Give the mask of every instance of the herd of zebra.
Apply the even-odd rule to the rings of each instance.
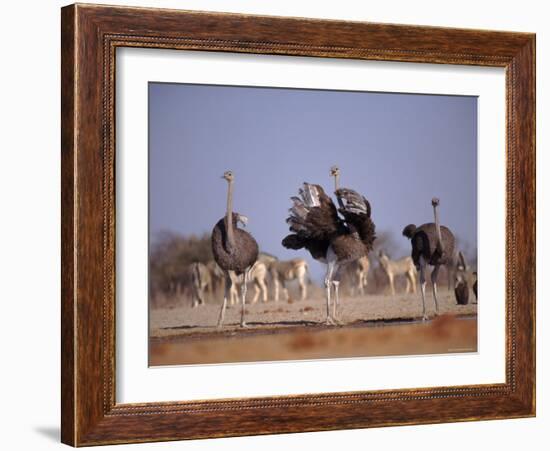
[[[367,261],[376,238],[375,225],[371,216],[371,205],[366,198],[354,190],[339,187],[339,168],[331,167],[330,174],[334,179],[334,191],[338,207],[318,184],[303,183],[298,196],[293,196],[289,215],[286,221],[291,233],[282,240],[282,245],[288,249],[308,251],[313,259],[326,264],[327,269],[324,282],[326,294],[326,324],[332,325],[341,324],[337,315],[339,300],[339,269]],[[227,170],[223,176],[228,185],[226,214],[214,225],[211,237],[212,251],[215,262],[213,269],[197,264],[194,269],[194,281],[199,292],[203,287],[208,274],[214,274],[218,270],[218,277],[225,280],[225,290],[218,320],[218,328],[223,325],[227,304],[237,302],[237,286],[240,286],[241,306],[240,325],[245,328],[245,307],[248,282],[254,281],[256,302],[260,293],[265,301],[268,295],[264,276],[269,271],[274,281],[277,299],[280,284],[284,289],[286,280],[297,277],[300,285],[302,299],[306,294],[305,278],[308,266],[302,258],[287,262],[266,261],[266,256],[260,254],[258,244],[252,235],[238,225],[245,227],[248,221],[247,217],[233,211],[233,194],[234,174]],[[406,265],[407,288],[416,291],[416,270],[419,274],[422,303],[422,319],[427,321],[426,304],[426,273],[428,265],[432,267],[431,282],[436,315],[440,313],[437,296],[437,280],[441,266],[448,266],[454,261],[456,254],[460,256],[455,277],[455,293],[458,304],[468,303],[469,290],[468,279],[464,275],[466,265],[462,254],[456,251],[454,234],[449,228],[440,224],[438,211],[439,199],[432,198],[434,221],[418,226],[409,223],[401,232],[411,242],[411,256]],[[385,269],[394,266],[386,255],[379,254],[380,266]],[[386,271],[392,291],[394,291],[392,270]],[[472,288],[477,299],[477,273]]]

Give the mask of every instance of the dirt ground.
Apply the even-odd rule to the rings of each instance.
[[[221,304],[208,304],[194,308],[187,305],[178,307],[150,309],[150,366],[165,365],[286,360],[367,356],[423,354],[453,352],[472,352],[477,350],[477,304],[456,305],[453,292],[442,291],[438,297],[440,304],[440,316],[426,322],[419,322],[422,310],[419,294],[375,295],[341,299],[339,311],[340,326],[325,326],[324,321],[326,314],[326,304],[322,298],[302,301],[257,302],[246,307],[246,320],[249,328],[239,329],[240,306],[231,306],[227,310],[223,329],[216,329],[216,324]],[[427,310],[431,318],[435,316],[435,308],[431,294],[427,298]]]

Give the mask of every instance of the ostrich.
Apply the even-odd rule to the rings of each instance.
[[[219,329],[223,324],[228,297],[231,293],[233,282],[230,274],[231,270],[237,275],[243,275],[243,281],[241,297],[241,327],[247,327],[244,318],[246,294],[246,286],[250,270],[258,258],[258,245],[255,239],[247,232],[237,227],[239,222],[245,227],[248,220],[245,216],[233,212],[233,188],[234,176],[231,171],[226,171],[222,177],[228,182],[227,201],[227,208],[225,217],[221,218],[213,228],[211,240],[213,256],[216,262],[225,274],[225,293],[217,325]]]
[[[457,304],[462,305],[467,305],[469,300],[469,289],[467,281],[463,273],[459,273],[456,277],[455,286],[454,291]]]
[[[463,253],[460,250],[458,253],[458,261],[456,267],[455,282],[455,286],[454,291],[456,300],[458,305],[464,305],[468,304],[469,298],[469,287],[467,277],[467,271],[468,267]]]
[[[446,227],[440,225],[437,208],[439,204],[439,199],[433,197],[432,202],[435,223],[428,223],[417,227],[413,224],[407,225],[403,230],[403,235],[411,240],[413,261],[420,274],[421,291],[423,307],[423,321],[428,319],[426,312],[425,297],[425,293],[426,279],[425,274],[427,265],[433,266],[434,268],[431,274],[432,287],[436,310],[436,315],[440,314],[437,299],[437,278],[440,266],[445,265],[452,256],[454,252],[455,240],[453,233]]]
[[[375,237],[375,226],[371,219],[371,208],[367,199],[351,189],[337,189],[335,193],[339,206],[338,210],[332,200],[319,185],[304,183],[303,188],[299,190],[300,197],[292,197],[294,205],[290,210],[290,215],[287,219],[291,233],[282,240],[283,247],[296,250],[304,248],[309,251],[313,258],[327,264],[327,268],[325,280],[326,296],[326,324],[337,324],[336,316],[338,301],[338,283],[334,283],[334,276],[340,266],[356,260],[367,255],[372,248]],[[330,311],[331,299],[331,286],[334,286],[335,296],[332,315]]]

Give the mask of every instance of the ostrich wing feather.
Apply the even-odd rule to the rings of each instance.
[[[375,237],[375,226],[371,218],[371,208],[370,204],[366,198],[355,191],[347,188],[341,188],[335,192],[340,206],[339,211],[345,219],[347,226],[356,231],[368,250],[372,250]]]
[[[319,185],[305,183],[299,190],[300,197],[292,196],[293,206],[289,209],[290,214],[286,221],[289,225],[290,230],[303,238],[307,238],[319,240],[327,240],[337,232],[341,224],[335,205]]]

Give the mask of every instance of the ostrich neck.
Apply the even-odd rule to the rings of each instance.
[[[339,188],[339,175],[335,175],[334,178],[335,190],[336,192]]]
[[[434,215],[436,230],[438,243],[439,247],[442,247],[442,240],[440,224],[439,219],[438,211],[436,206],[434,206]]]
[[[234,246],[234,238],[233,219],[232,215],[233,211],[233,182],[229,180],[228,185],[227,204],[226,219],[227,239],[228,247],[230,248]]]

